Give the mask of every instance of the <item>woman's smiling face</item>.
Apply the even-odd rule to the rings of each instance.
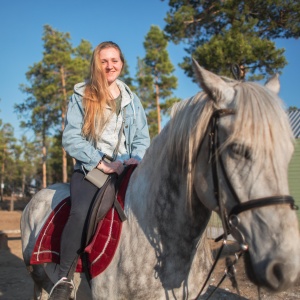
[[[107,80],[109,85],[111,85],[119,76],[122,70],[123,65],[122,60],[121,60],[119,51],[115,48],[111,47],[103,49],[100,52],[100,61],[102,65],[103,70],[106,75]]]

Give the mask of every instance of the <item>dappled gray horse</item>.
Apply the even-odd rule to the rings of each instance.
[[[211,267],[212,259],[205,232],[212,211],[216,211],[222,219],[226,232],[230,232],[245,251],[246,267],[249,277],[256,285],[276,291],[284,290],[294,283],[300,270],[299,253],[299,234],[298,223],[292,199],[289,195],[287,172],[293,149],[292,135],[287,117],[275,90],[279,84],[276,76],[264,86],[248,82],[241,82],[221,77],[203,69],[194,61],[195,72],[204,91],[174,106],[171,119],[161,132],[153,141],[144,158],[132,175],[126,194],[125,212],[128,220],[124,222],[119,245],[112,261],[105,271],[91,280],[91,296],[81,296],[85,299],[162,299],[195,299]],[[29,203],[23,212],[21,224],[24,261],[29,266],[32,251],[39,232],[52,209],[69,194],[69,186],[65,184],[56,184],[38,192]],[[57,279],[55,264],[50,263],[43,265],[32,265],[31,270],[35,285],[36,296],[45,297]],[[79,287],[77,299],[81,298],[80,281],[77,274],[75,282]]]

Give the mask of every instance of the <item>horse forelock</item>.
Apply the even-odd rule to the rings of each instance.
[[[251,148],[251,154],[259,166],[263,166],[266,158],[270,158],[273,166],[274,173],[278,175],[277,159],[282,155],[287,147],[293,147],[293,136],[287,114],[284,109],[283,101],[278,96],[271,92],[266,88],[258,84],[251,82],[245,82],[236,86],[235,109],[236,111],[232,134],[231,134],[226,142],[223,146],[224,147],[232,143],[242,143]]]

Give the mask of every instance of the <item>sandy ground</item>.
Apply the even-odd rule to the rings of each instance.
[[[19,229],[20,219],[23,207],[21,202],[15,202],[15,211],[9,211],[9,201],[5,201],[0,204],[0,231],[7,231],[7,241],[8,249],[4,249],[4,245],[0,243],[0,300],[33,300],[33,284],[22,259],[21,243]],[[220,287],[210,299],[258,299],[257,289],[246,277],[243,267],[243,262],[241,259],[237,265],[237,281],[241,296],[238,296],[236,290],[232,286],[229,279],[227,277]],[[261,299],[268,300],[279,300],[300,299],[300,280],[295,287],[279,294],[271,294],[261,290]],[[217,266],[216,270],[213,274],[209,291],[217,284],[224,274],[224,256]],[[235,245],[231,245],[227,251],[231,252]],[[219,248],[214,242],[213,248]]]
[[[33,299],[33,283],[30,276],[25,267],[25,265],[22,259],[22,255],[20,233],[8,233],[8,249],[0,249],[0,300],[29,300]],[[0,211],[0,231],[15,231],[19,230],[19,226],[21,211]]]

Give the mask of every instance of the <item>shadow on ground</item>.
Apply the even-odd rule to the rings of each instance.
[[[0,300],[32,300],[33,290],[33,283],[22,259],[21,259],[10,252],[10,249],[4,249],[0,251]],[[15,239],[21,239],[19,238],[12,238]],[[24,290],[24,285],[26,287]]]

